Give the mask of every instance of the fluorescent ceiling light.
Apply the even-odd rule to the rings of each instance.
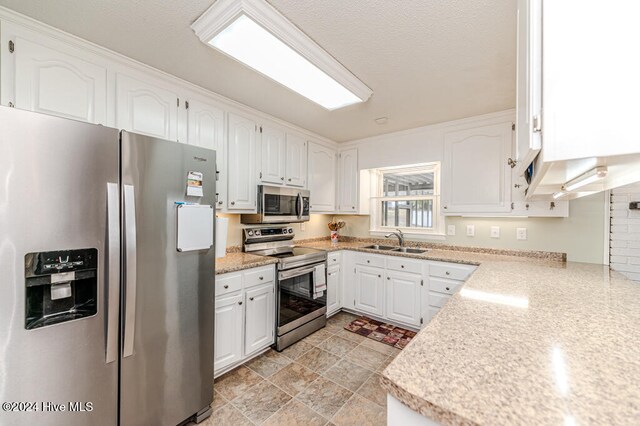
[[[577,189],[587,185],[593,183],[606,177],[608,171],[607,167],[597,167],[575,178],[563,185],[562,190],[565,191],[573,191]]]
[[[205,43],[329,110],[333,110],[365,101],[371,96],[372,91],[325,51],[265,1],[231,0],[219,0],[192,25],[197,36]]]
[[[516,297],[470,289],[463,288],[460,292],[461,297],[473,299],[486,302],[506,305],[519,308],[528,308],[528,298]]]

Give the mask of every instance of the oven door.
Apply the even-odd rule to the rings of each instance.
[[[278,321],[277,328],[279,337],[314,319],[326,315],[326,289],[320,297],[315,297],[314,292],[314,276],[315,266],[325,262],[315,264],[289,270],[279,272],[278,277]]]

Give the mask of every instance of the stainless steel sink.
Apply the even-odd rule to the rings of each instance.
[[[424,253],[428,251],[428,249],[422,249],[406,247],[397,247],[390,251],[393,251],[414,254],[419,254]]]
[[[376,245],[372,245],[363,247],[363,248],[368,249],[378,250],[389,251],[395,250],[398,247],[396,246],[390,246],[380,245],[374,244]]]

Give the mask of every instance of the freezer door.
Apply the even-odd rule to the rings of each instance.
[[[123,425],[175,425],[209,406],[213,398],[213,347],[214,249],[177,252],[177,201],[215,206],[215,151],[129,133],[122,131],[121,136],[124,264],[122,326],[121,421]],[[202,197],[187,196],[188,177],[191,172],[202,173]]]
[[[51,425],[115,425],[117,420],[118,366],[118,273],[119,269],[118,130],[4,107],[0,108],[0,402],[29,403],[0,412],[0,425],[44,424]],[[32,411],[18,412],[28,407]]]

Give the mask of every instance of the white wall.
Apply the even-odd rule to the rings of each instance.
[[[629,202],[634,201],[640,201],[640,184],[635,184],[611,190],[611,194],[610,215],[611,219],[610,230],[610,264],[612,269],[621,272],[632,280],[640,281],[640,210],[629,210]]]

